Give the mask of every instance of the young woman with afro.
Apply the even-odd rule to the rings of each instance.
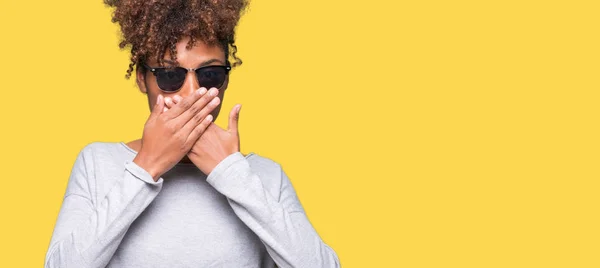
[[[248,3],[243,0],[106,0],[105,4],[114,9],[112,20],[120,26],[123,37],[119,47],[131,49],[131,61],[125,77],[130,77],[134,71],[139,90],[147,95],[151,113],[145,124],[141,139],[128,142],[91,142],[80,151],[73,166],[45,260],[46,268],[73,267],[303,267],[340,267],[339,258],[333,249],[323,242],[309,221],[290,181],[278,163],[254,153],[243,155],[240,151],[238,122],[241,105],[237,105],[230,111],[227,130],[215,125],[228,83],[231,69],[243,62],[236,56],[235,28]]]

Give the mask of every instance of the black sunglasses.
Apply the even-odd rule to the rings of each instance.
[[[211,87],[219,88],[223,85],[231,68],[230,66],[223,66],[213,65],[196,68],[170,67],[150,67],[144,63],[143,65],[153,73],[156,78],[156,82],[161,90],[167,92],[171,93],[179,91],[185,81],[187,73],[190,71],[194,71],[196,75],[197,80],[200,87],[204,87],[208,89],[213,88]]]

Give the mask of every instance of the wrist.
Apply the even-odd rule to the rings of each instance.
[[[133,160],[134,163],[143,169],[149,174],[150,174],[154,181],[157,182],[161,174],[154,168],[155,166],[150,159],[140,152],[136,156]]]

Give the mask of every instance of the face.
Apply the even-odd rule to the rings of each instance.
[[[168,50],[164,57],[165,67],[173,66],[177,65],[186,68],[195,68],[213,65],[225,65],[225,54],[223,50],[220,46],[208,46],[203,42],[198,40],[192,49],[185,49],[190,38],[183,38],[183,39],[176,44],[177,58],[177,63],[170,62],[170,54]],[[165,97],[169,97],[173,98],[176,95],[185,98],[202,86],[198,84],[195,72],[187,72],[185,80],[182,86],[178,91],[171,93],[162,91],[158,86],[155,75],[150,71],[142,72],[142,68],[138,68],[136,81],[140,90],[147,95],[150,109],[154,107],[158,95],[161,94]],[[224,84],[219,89],[218,96],[223,104],[224,91],[227,87],[229,78],[227,77]],[[152,59],[145,63],[152,67],[159,67],[157,60]],[[221,108],[220,104],[211,113],[215,121]]]

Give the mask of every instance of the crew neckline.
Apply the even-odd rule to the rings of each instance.
[[[125,142],[121,141],[118,143],[123,146],[126,150],[136,155],[139,153],[133,149],[126,144]],[[177,164],[176,162],[176,166],[186,166],[195,167],[195,164],[191,163],[178,162]]]

